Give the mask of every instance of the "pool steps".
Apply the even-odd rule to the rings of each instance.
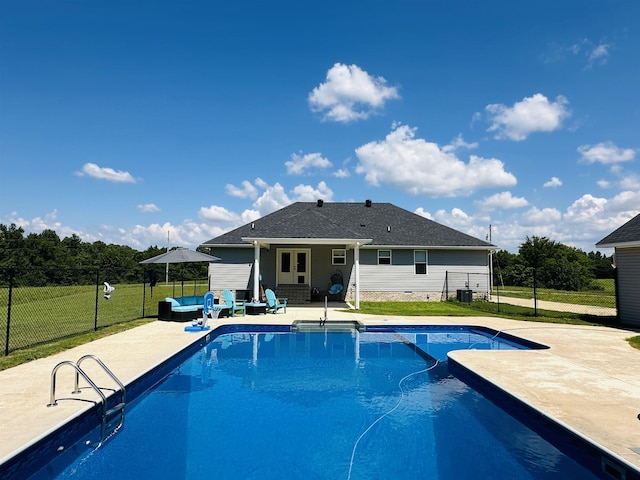
[[[361,331],[365,330],[365,325],[356,320],[333,320],[321,319],[319,320],[295,320],[291,326],[291,330],[295,332],[298,331],[310,332],[317,331],[335,331],[356,330]]]
[[[100,446],[104,440],[112,435],[120,429],[124,422],[124,413],[126,402],[126,390],[124,385],[116,376],[96,355],[89,354],[81,357],[77,362],[67,361],[63,361],[57,364],[53,369],[51,375],[50,403],[46,407],[52,407],[57,406],[58,399],[56,399],[56,376],[59,369],[63,366],[67,365],[72,367],[75,371],[75,378],[73,394],[80,394],[79,379],[81,375],[89,385],[100,397],[102,404],[101,434],[98,446]],[[111,379],[118,385],[118,389],[97,386],[85,371],[79,366],[87,359],[94,360]],[[113,392],[120,391],[120,401],[115,405],[109,408],[106,396],[102,390],[108,390]],[[65,398],[63,399],[81,400],[77,398]]]

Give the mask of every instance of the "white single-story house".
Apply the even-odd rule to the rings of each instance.
[[[613,247],[616,271],[616,298],[618,317],[622,323],[640,325],[640,214],[632,219],[595,244],[599,248]]]
[[[226,289],[248,291],[252,298],[261,298],[261,287],[274,289],[278,296],[288,297],[290,305],[322,300],[326,298],[351,301],[357,309],[361,300],[381,301],[385,300],[432,301],[455,295],[461,288],[475,296],[487,296],[490,290],[490,256],[498,247],[388,203],[376,203],[369,200],[361,203],[318,202],[297,202],[206,242],[200,245],[222,260],[209,266],[210,286],[215,291]],[[342,283],[342,288],[333,286]]]

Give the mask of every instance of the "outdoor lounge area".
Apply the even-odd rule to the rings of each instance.
[[[166,321],[189,322],[194,319],[203,317],[204,301],[204,296],[192,295],[194,296],[185,296],[173,298],[167,296],[164,301],[158,302],[158,320]],[[229,308],[225,305],[220,305],[219,317],[229,317]]]
[[[260,315],[269,312],[276,313],[278,309],[284,308],[286,313],[286,299],[276,299],[271,291],[271,296],[267,296],[266,302],[250,302],[242,299],[244,292],[236,292],[236,296],[229,288],[222,291],[222,297],[221,301],[215,300],[216,308],[219,318],[252,315]],[[203,317],[205,295],[190,295],[192,296],[168,297],[158,303],[158,320],[164,321],[187,322]]]

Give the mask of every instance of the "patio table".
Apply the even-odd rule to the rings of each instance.
[[[245,303],[246,312],[249,316],[250,315],[266,314],[266,303],[254,302],[250,302],[252,303]]]

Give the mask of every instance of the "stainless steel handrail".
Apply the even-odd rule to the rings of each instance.
[[[120,388],[122,392],[122,403],[126,403],[126,390],[124,385],[102,361],[96,355],[88,354],[80,358],[76,363],[79,368],[84,360],[88,359],[92,359],[101,366],[104,371],[117,383]],[[74,393],[79,393],[79,372],[77,369],[75,379]]]
[[[107,425],[111,426],[109,419],[114,412],[118,415],[120,422],[113,433],[119,429],[123,422],[124,418],[124,408],[126,404],[126,390],[124,385],[102,361],[95,355],[88,354],[80,358],[77,362],[67,361],[63,361],[57,364],[53,369],[51,375],[50,403],[46,406],[50,407],[57,406],[56,393],[56,378],[58,370],[65,365],[71,366],[75,371],[75,380],[73,393],[80,393],[79,384],[79,379],[81,375],[96,393],[100,396],[102,403],[102,422],[99,447],[105,439]],[[111,410],[107,410],[107,399],[101,388],[97,386],[94,382],[79,365],[87,359],[92,359],[116,382],[120,389],[121,395],[121,402]]]
[[[76,372],[76,375],[81,375],[93,389],[101,398],[103,406],[103,416],[106,415],[106,397],[102,391],[76,363],[71,361],[62,361],[53,368],[51,375],[50,403],[46,406],[50,407],[57,406],[57,401],[55,397],[56,387],[56,376],[58,371],[62,366],[67,365],[73,367]]]

